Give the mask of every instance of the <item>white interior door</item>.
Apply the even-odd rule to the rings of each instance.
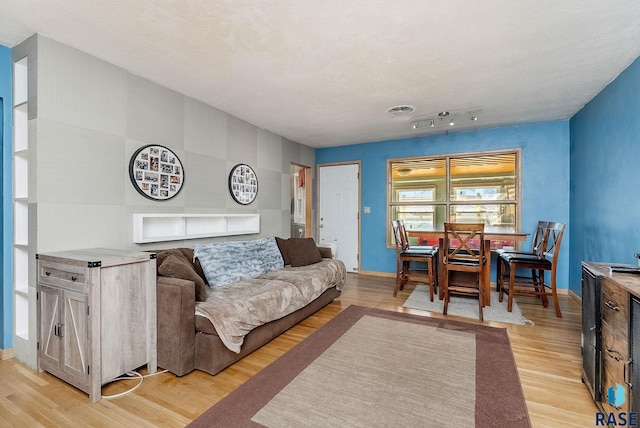
[[[348,165],[319,166],[319,211],[318,234],[320,244],[327,243],[333,243],[336,247],[336,258],[344,262],[348,272],[357,272],[359,268],[359,164],[346,164]]]

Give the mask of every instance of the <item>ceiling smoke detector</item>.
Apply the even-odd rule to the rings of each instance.
[[[413,114],[414,110],[416,109],[412,106],[408,105],[400,105],[389,108],[387,111],[387,113],[394,117],[407,116]]]

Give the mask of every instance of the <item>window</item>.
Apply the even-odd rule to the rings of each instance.
[[[503,232],[514,232],[518,231],[519,207],[519,186],[520,174],[519,161],[520,153],[518,149],[509,151],[473,153],[431,157],[396,159],[388,160],[388,225],[393,220],[400,219],[404,220],[412,244],[437,245],[437,238],[421,237],[420,232],[443,230],[444,222],[480,222],[485,224],[488,231]],[[392,245],[392,232],[388,226],[388,243]],[[515,245],[505,241],[503,245]]]

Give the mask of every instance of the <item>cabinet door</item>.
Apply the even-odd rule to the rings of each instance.
[[[601,354],[602,350],[601,343],[601,290],[600,277],[595,275],[587,269],[583,267],[582,276],[582,345],[583,367],[583,380],[588,387],[595,401],[600,401],[602,397],[601,392],[601,383],[602,369]]]
[[[89,327],[88,304],[88,295],[66,290],[65,290],[63,291],[64,305],[62,314],[63,348],[64,352],[63,365],[62,370],[71,375],[81,383],[87,383],[89,374],[88,337]]]
[[[46,286],[41,285],[39,294],[40,316],[40,344],[39,349],[40,363],[43,368],[60,368],[62,357],[62,345],[61,338],[59,334],[60,324],[61,300],[60,290]]]

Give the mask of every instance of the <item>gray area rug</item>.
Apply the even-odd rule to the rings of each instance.
[[[533,324],[532,322],[524,317],[521,312],[515,301],[513,303],[512,312],[507,312],[507,302],[508,296],[505,295],[503,302],[499,302],[499,293],[495,291],[491,291],[491,306],[486,306],[483,310],[483,316],[484,320],[502,322],[523,325],[526,323]],[[424,285],[417,285],[415,289],[403,305],[404,307],[434,312],[442,313],[443,309],[443,300],[439,300],[437,296],[434,296],[434,301],[430,302],[429,288]],[[478,301],[474,298],[452,296],[448,308],[448,315],[457,316],[474,319],[479,319],[478,312]]]
[[[475,334],[365,315],[252,417],[252,421],[267,427],[388,427],[395,426],[416,427],[429,425],[444,428],[470,427],[475,425],[476,389],[476,338]],[[330,408],[319,406],[318,403],[331,403]]]
[[[428,427],[531,428],[530,420],[506,329],[442,318],[388,311],[351,305],[307,338],[225,397],[191,423],[188,428],[228,428],[251,427],[286,428],[347,427],[351,428]]]

